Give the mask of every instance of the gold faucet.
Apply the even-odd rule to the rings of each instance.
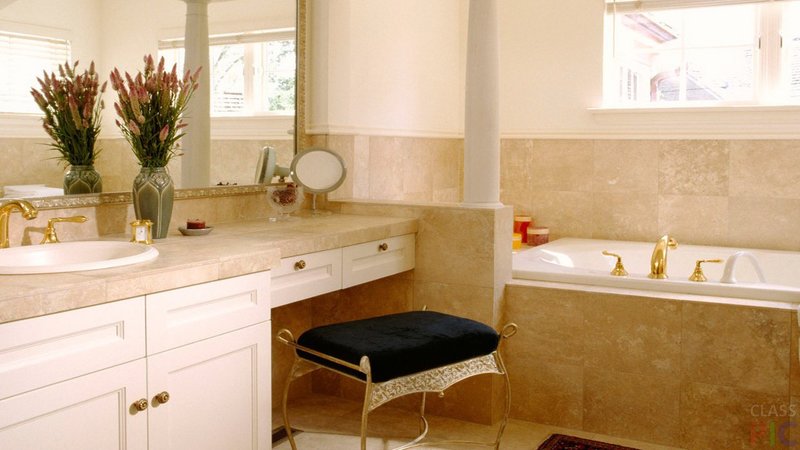
[[[0,203],[0,248],[9,248],[9,216],[12,211],[17,210],[21,212],[23,217],[27,220],[31,220],[37,217],[38,210],[26,200],[9,200],[8,201]]]
[[[667,279],[667,257],[668,249],[677,249],[677,241],[668,235],[664,235],[657,241],[651,257],[651,269],[648,277],[654,279]]]
[[[55,226],[56,223],[64,222],[83,223],[87,221],[87,217],[81,215],[76,216],[68,217],[57,217],[49,219],[47,225],[43,238],[40,244],[60,243],[58,238]]]

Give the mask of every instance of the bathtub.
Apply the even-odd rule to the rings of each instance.
[[[698,259],[721,259],[726,260],[743,249],[690,245],[681,245],[668,251],[667,279],[657,280],[648,278],[651,256],[655,243],[616,241],[569,238],[563,238],[541,246],[521,250],[514,253],[512,259],[513,278],[518,279],[637,290],[754,300],[800,303],[800,253],[795,252],[747,249],[755,258],[763,270],[765,281],[761,282],[750,259],[739,257],[735,266],[736,283],[720,283],[725,263],[703,263],[703,269],[709,281],[703,282],[688,281]],[[624,277],[610,276],[616,259],[602,254],[604,250],[621,255],[629,275]]]

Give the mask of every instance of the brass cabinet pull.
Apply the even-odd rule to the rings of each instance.
[[[163,391],[155,396],[154,399],[160,404],[164,404],[168,402],[170,398],[170,394],[166,391]]]
[[[384,242],[385,243],[381,243],[378,247],[379,251],[387,251],[388,249],[388,244]]]
[[[147,399],[143,398],[136,401],[132,404],[132,407],[137,411],[144,411],[147,409],[148,405]]]
[[[298,260],[294,265],[294,270],[297,271],[306,268],[306,262],[303,260]]]

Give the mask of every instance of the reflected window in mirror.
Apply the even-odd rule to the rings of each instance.
[[[71,48],[68,40],[47,36],[21,34],[0,30],[0,92],[0,113],[41,113],[29,92],[32,87],[38,87],[36,77],[42,77],[43,70],[49,73],[57,71],[58,65],[71,60]]]
[[[211,114],[216,117],[231,116],[250,116],[269,115],[288,116],[294,114],[295,104],[295,66],[296,58],[294,29],[283,29],[210,36],[211,98]],[[183,39],[172,39],[159,41],[159,56],[163,56],[167,67],[177,64],[179,72],[183,71],[184,56]]]

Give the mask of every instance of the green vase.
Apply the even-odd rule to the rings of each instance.
[[[98,172],[95,170],[93,165],[72,165],[64,176],[64,195],[98,193],[102,192],[102,180]]]
[[[174,184],[172,179],[165,167],[151,168],[142,167],[140,172],[133,182],[133,202],[136,218],[140,220],[147,219],[152,222],[152,234],[154,239],[161,239],[167,236],[173,208],[174,190]]]

